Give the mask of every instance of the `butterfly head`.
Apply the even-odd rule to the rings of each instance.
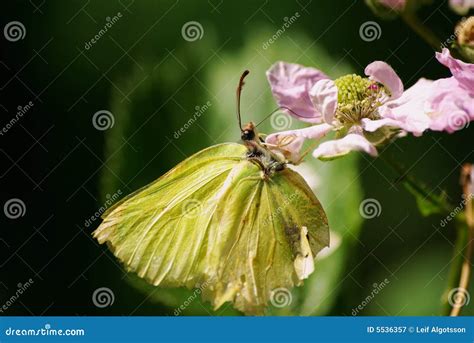
[[[255,125],[253,122],[249,122],[249,123],[245,125],[242,129],[241,134],[241,139],[244,141],[255,141],[258,136]]]

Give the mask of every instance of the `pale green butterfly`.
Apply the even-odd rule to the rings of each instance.
[[[314,258],[319,251],[329,245],[329,232],[326,215],[318,200],[305,181],[298,173],[287,167],[288,161],[284,156],[268,148],[252,122],[242,128],[240,121],[240,96],[246,72],[241,76],[237,92],[237,111],[243,144],[231,143],[218,144],[203,150],[188,158],[152,183],[127,196],[102,215],[103,221],[93,235],[101,243],[107,242],[116,257],[129,269],[156,286],[199,288],[204,299],[210,301],[216,310],[227,302],[232,302],[235,308],[249,315],[261,315],[272,300],[276,290],[300,285],[314,271]]]

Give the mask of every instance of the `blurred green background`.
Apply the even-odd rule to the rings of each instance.
[[[450,75],[434,58],[434,51],[400,20],[384,21],[374,16],[363,1],[298,0],[281,2],[259,1],[169,1],[134,0],[72,1],[12,1],[1,14],[2,26],[14,19],[24,24],[27,33],[23,41],[2,43],[2,125],[8,122],[18,106],[34,101],[34,108],[1,139],[5,142],[2,157],[2,200],[18,197],[26,203],[26,215],[18,220],[8,220],[1,235],[6,256],[2,264],[0,292],[4,303],[15,291],[16,285],[32,278],[35,284],[4,314],[89,315],[171,315],[193,292],[188,290],[155,288],[126,273],[105,246],[100,246],[90,237],[98,221],[89,226],[84,223],[118,190],[124,195],[155,179],[188,156],[212,144],[240,139],[235,114],[235,88],[242,70],[250,69],[242,99],[243,121],[260,121],[276,107],[264,73],[278,59],[319,68],[333,78],[351,72],[362,74],[365,66],[373,60],[384,60],[393,66],[408,87],[421,77],[436,78]],[[293,289],[291,305],[268,310],[271,315],[350,315],[379,284],[387,284],[357,315],[439,315],[442,310],[441,297],[447,286],[456,232],[453,225],[440,227],[441,215],[421,217],[414,198],[395,180],[399,177],[380,160],[353,153],[347,158],[325,163],[309,159],[300,169],[327,211],[332,234],[332,247],[317,259],[316,271],[302,288]],[[472,126],[453,134],[429,133],[420,138],[407,137],[383,150],[435,193],[445,190],[452,204],[460,204],[459,170],[462,162],[473,162]],[[424,7],[417,14],[443,41],[449,38],[458,19],[443,0]],[[197,296],[181,314],[186,315],[237,315],[230,305],[215,312]],[[375,199],[381,204],[381,215],[365,221],[358,210],[363,199]],[[114,294],[113,304],[104,308],[95,307],[91,295],[100,287],[108,287]],[[380,37],[369,43],[358,35],[361,24],[373,20],[381,27]],[[92,118],[100,110],[111,111],[115,125],[104,131],[95,129]],[[182,36],[183,25],[193,20],[201,24],[201,38],[190,42]],[[209,103],[208,109],[176,139],[175,132],[185,125],[199,107]],[[296,12],[300,17],[273,43],[263,46]],[[122,16],[89,48],[84,47],[118,12]],[[260,127],[263,132],[275,131],[269,119]],[[474,314],[472,303],[463,309],[463,314]],[[292,127],[303,127],[293,119]]]

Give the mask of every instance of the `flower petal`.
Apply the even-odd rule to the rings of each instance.
[[[330,125],[326,124],[320,124],[301,129],[285,131],[271,134],[267,136],[265,142],[269,144],[269,150],[278,151],[284,154],[287,159],[293,162],[298,161],[301,148],[305,139],[319,139],[325,136],[330,131],[334,128]]]
[[[324,123],[323,124],[315,125],[301,129],[291,130],[274,133],[271,134],[266,137],[266,143],[275,144],[283,137],[289,136],[300,137],[307,139],[319,139],[323,137],[330,131],[334,128],[332,127],[334,126]]]
[[[361,122],[362,126],[364,130],[370,132],[374,132],[384,126],[400,127],[400,122],[394,119],[389,118],[385,118],[376,120],[372,120],[367,118],[363,118]]]
[[[363,121],[364,130],[372,132],[383,126],[391,126],[398,127],[417,136],[421,135],[429,126],[431,120],[428,115],[429,109],[429,104],[428,99],[432,93],[433,87],[433,81],[425,79],[420,79],[411,87],[404,92],[402,96],[395,100],[387,102],[378,109],[382,119],[373,121]]]
[[[461,86],[455,78],[451,78],[441,79],[434,82],[433,91],[429,99],[430,110],[429,114],[431,118],[430,129],[436,131],[445,131],[452,133],[462,129],[468,127],[469,123],[474,120],[474,102],[471,94]]]
[[[378,82],[382,84],[390,91],[391,95],[391,99],[395,99],[401,96],[403,92],[404,88],[402,82],[396,73],[391,66],[384,62],[380,61],[374,61],[368,65],[365,69],[365,74],[373,80]]]
[[[267,145],[270,150],[278,155],[282,155],[284,159],[294,164],[298,164],[300,162],[301,158],[300,152],[304,142],[304,138],[300,137],[292,136],[280,136],[278,142],[274,146],[270,145]]]
[[[442,53],[436,53],[436,57],[438,61],[450,69],[451,73],[461,86],[472,94],[474,94],[474,64],[466,63],[452,57],[449,50],[447,48],[443,48]]]
[[[314,150],[313,155],[314,157],[325,160],[330,159],[336,158],[344,155],[352,151],[363,151],[373,156],[377,156],[377,151],[375,147],[364,137],[359,134],[353,133],[347,135],[341,139],[327,141],[321,144],[320,144],[318,148]]]
[[[288,111],[290,115],[296,116],[300,120],[312,123],[317,123],[321,122],[321,115],[314,107],[308,94],[312,86],[319,80],[329,78],[323,73],[316,69],[302,66],[297,64],[288,63],[280,61],[276,63],[266,72],[267,78],[270,84],[272,92],[279,106],[290,108],[294,113]]]
[[[309,92],[310,97],[312,102],[314,106],[317,110],[322,116],[324,120],[327,124],[331,124],[334,118],[335,111],[336,112],[338,97],[337,87],[333,80],[328,79],[324,79],[319,81],[313,86]]]

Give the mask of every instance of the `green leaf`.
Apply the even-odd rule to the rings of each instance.
[[[435,193],[420,181],[415,179],[404,167],[391,158],[381,154],[380,158],[399,175],[397,182],[401,182],[404,186],[415,198],[420,213],[424,216],[428,216],[434,214],[446,214],[450,212],[453,207],[449,202],[447,198],[447,194],[445,192]]]
[[[422,215],[426,217],[435,214],[442,214],[447,212],[449,207],[447,200],[447,194],[444,192],[435,194],[428,190],[426,186],[418,184],[416,185],[412,182],[407,180],[403,182],[406,189],[414,196],[419,210]]]

